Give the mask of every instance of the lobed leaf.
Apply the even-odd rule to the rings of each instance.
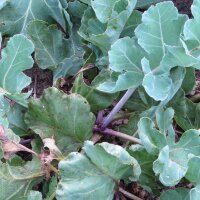
[[[128,1],[128,0],[111,1],[99,0],[101,1],[92,0],[92,4],[94,11],[90,8],[86,10],[82,19],[82,23],[80,28],[79,31],[80,36],[84,38],[86,40],[90,42],[99,48],[100,48],[104,55],[107,55],[108,50],[109,50],[111,45],[118,39],[122,31],[136,4],[136,0],[132,0]],[[103,6],[103,10],[101,9]]]
[[[160,152],[158,158],[154,163],[153,168],[155,173],[159,175],[159,179],[163,184],[167,186],[171,186],[175,185],[185,176],[188,169],[188,162],[190,158],[192,155],[196,156],[200,154],[199,145],[200,147],[199,131],[195,130],[187,130],[182,136],[179,142],[173,145],[169,146],[168,145],[163,148]]]
[[[86,155],[74,152],[69,154],[67,158],[59,163],[59,168],[61,179],[58,185],[57,192],[57,200],[68,199],[94,199],[99,199],[112,200],[114,195],[114,190],[116,186],[114,181],[125,178],[126,179],[130,176],[138,178],[140,174],[140,168],[136,160],[132,157],[120,146],[107,143],[98,144],[94,146],[92,142],[86,141],[84,147]],[[78,183],[79,187],[76,187]]]
[[[33,60],[31,56],[34,50],[34,47],[31,41],[26,38],[25,36],[21,35],[14,35],[9,41],[7,45],[3,50],[2,54],[2,58],[0,61],[0,71],[1,69],[0,78],[0,85],[1,93],[5,94],[6,95],[13,100],[14,100],[18,103],[26,107],[26,103],[25,99],[30,95],[30,93],[26,94],[21,94],[22,89],[29,85],[31,81],[31,79],[25,75],[22,71],[26,70],[31,68],[33,64]]]
[[[33,100],[29,103],[27,112],[25,116],[25,120],[28,126],[43,139],[48,138],[54,137],[56,144],[61,151],[65,155],[70,152],[79,149],[84,141],[91,138],[92,134],[92,129],[95,119],[94,115],[90,111],[90,107],[88,103],[81,95],[75,94],[67,95],[55,88],[48,88],[44,93],[42,97],[38,100]]]
[[[15,34],[21,33],[25,33],[26,28],[30,21],[35,20],[37,19],[46,21],[52,23],[56,21],[65,31],[68,25],[66,24],[65,17],[62,10],[62,6],[59,0],[52,1],[40,0],[11,0],[5,2],[3,7],[0,6],[0,22],[1,20],[0,28],[0,32],[2,32],[2,34],[6,34],[11,36]]]

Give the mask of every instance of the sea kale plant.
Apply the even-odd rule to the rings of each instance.
[[[129,199],[142,200],[131,192],[127,186],[134,182],[153,196],[158,197],[162,200],[174,199],[187,200],[198,200],[200,195],[200,121],[200,114],[199,94],[193,95],[196,82],[194,73],[200,69],[200,0],[194,0],[191,8],[192,18],[178,12],[172,1],[126,0],[0,0],[0,37],[1,43],[0,66],[0,200],[54,200],[108,200]],[[27,76],[31,71],[33,66],[42,71],[50,71],[52,75],[52,83],[39,97],[35,92],[37,88],[36,80]]]

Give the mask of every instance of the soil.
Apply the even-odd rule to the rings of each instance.
[[[33,69],[27,70],[26,69],[25,74],[32,78],[32,83],[23,91],[26,92],[32,90],[32,94],[35,98],[39,98],[42,94],[44,90],[45,89],[52,86],[53,82],[53,78],[52,73],[50,70],[43,70],[34,65]],[[129,184],[128,186],[124,185],[124,188],[131,193],[145,200],[157,200],[160,198],[155,197],[146,191],[138,184],[134,182],[134,183]],[[186,14],[190,17],[191,17],[191,13],[190,8],[193,1],[191,0],[173,0],[173,1],[175,5],[178,9],[180,13],[185,14]],[[200,72],[196,70],[197,84],[197,85],[195,89],[200,92]],[[119,141],[113,141],[113,138],[106,138],[108,142],[110,140],[114,143],[119,143]],[[181,184],[181,187],[189,187],[187,183],[183,184]],[[126,198],[122,197],[119,199],[124,199],[129,200],[129,198]],[[63,82],[67,83],[72,81],[67,80]]]

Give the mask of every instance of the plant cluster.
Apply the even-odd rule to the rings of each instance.
[[[60,200],[107,200],[118,199],[123,196],[132,199],[141,199],[127,191],[119,184],[123,181],[125,185],[135,181],[146,190],[163,200],[171,199],[190,200],[198,200],[200,193],[200,134],[199,130],[200,122],[199,114],[200,108],[198,101],[199,95],[188,98],[196,85],[195,70],[200,69],[200,0],[194,0],[191,10],[193,18],[189,19],[187,15],[179,13],[172,1],[130,0],[0,0],[0,30],[1,34],[0,79],[0,200],[51,200],[55,199]],[[53,86],[45,90],[40,98],[33,97],[30,87],[31,79],[23,72],[33,67],[36,64],[39,68],[51,70],[53,75]],[[59,86],[63,80],[70,80],[73,86],[69,91],[62,91]],[[192,184],[191,188],[176,187],[181,182],[187,182]],[[108,136],[115,136],[118,140],[108,142]],[[125,119],[129,122],[124,124],[120,123]]]

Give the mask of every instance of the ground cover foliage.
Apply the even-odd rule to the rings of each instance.
[[[195,93],[196,82],[195,71],[200,70],[200,0],[194,0],[191,8],[192,18],[179,13],[172,1],[114,0],[0,0],[0,39],[1,43],[0,68],[0,200],[75,200],[79,200],[157,199],[198,200],[200,193],[200,139],[199,94]],[[38,98],[35,94],[35,87],[30,87],[32,80],[26,73],[34,66],[38,66],[42,71],[51,70],[53,83]],[[132,193],[127,186],[134,182],[143,188],[147,195],[142,196]],[[61,87],[67,84],[67,88]]]

